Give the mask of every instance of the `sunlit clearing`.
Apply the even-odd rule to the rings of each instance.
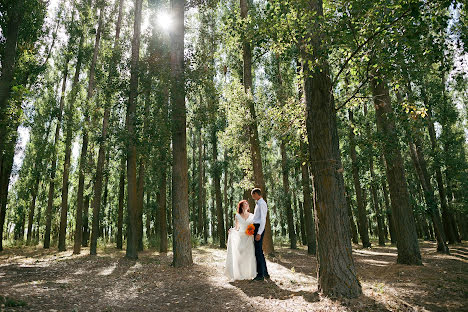
[[[157,18],[157,24],[165,31],[169,31],[172,29],[173,23],[172,17],[170,13],[171,12],[164,11],[162,11],[158,13]]]

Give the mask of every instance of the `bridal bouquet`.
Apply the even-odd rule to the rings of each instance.
[[[255,226],[253,224],[249,224],[246,229],[245,233],[250,236],[252,236],[253,235],[255,230]]]

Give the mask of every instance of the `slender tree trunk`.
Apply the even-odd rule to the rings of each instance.
[[[68,65],[70,58],[69,53],[68,53],[64,64],[63,79],[61,92],[61,96],[59,104],[58,118],[56,126],[53,149],[52,156],[51,172],[50,177],[48,197],[48,203],[46,211],[46,224],[43,247],[47,249],[50,247],[51,223],[52,217],[52,210],[54,198],[55,188],[55,180],[57,161],[57,149],[58,143],[60,136],[60,130],[62,121],[65,96],[66,85],[68,76]]]
[[[447,247],[446,243],[445,234],[444,235],[442,224],[436,203],[432,187],[430,183],[430,177],[428,174],[426,161],[425,161],[420,144],[419,139],[415,139],[414,143],[412,139],[410,143],[409,142],[412,161],[418,175],[421,185],[423,189],[425,200],[428,207],[428,213],[433,223],[437,242],[437,251],[444,253],[449,253],[448,245]]]
[[[301,178],[303,194],[304,204],[303,203],[305,218],[305,225],[307,237],[308,251],[309,254],[316,254],[316,236],[314,220],[314,212],[312,204],[310,181],[308,162],[303,160],[301,163]],[[301,149],[303,152],[304,156],[308,154],[308,148],[307,143],[303,143],[301,139]]]
[[[200,127],[198,138],[198,192],[197,196],[198,202],[198,229],[197,231],[199,236],[202,237],[203,235],[203,229],[204,225],[203,218],[203,199],[204,183],[203,185],[204,179],[203,177],[204,173],[204,167],[202,139],[202,130]]]
[[[137,184],[137,196],[138,200],[137,205],[137,233],[138,251],[143,251],[143,211],[145,184],[146,162],[146,155],[140,152],[139,159],[138,177]],[[143,131],[145,136],[149,134],[148,131],[149,124],[148,118],[150,111],[149,92],[149,88],[147,91],[145,105]]]
[[[385,176],[382,176],[381,180],[383,195],[384,193],[384,200],[386,212],[387,220],[389,228],[391,241],[391,244],[396,244],[396,238],[395,229],[391,212],[391,209],[389,197]],[[381,168],[385,168],[385,161],[382,155],[380,155],[380,160]]]
[[[174,22],[171,34],[171,94],[172,116],[172,147],[173,145],[172,188],[173,238],[173,265],[176,267],[184,267],[192,264],[192,257],[189,216],[188,191],[188,171],[186,141],[186,117],[185,94],[184,55],[184,12],[185,0],[171,0]]]
[[[145,219],[146,235],[147,239],[150,240],[151,238],[151,227],[150,229],[151,221],[151,214],[150,210],[151,204],[151,192],[148,191],[146,194],[146,221]]]
[[[129,222],[127,230],[127,240],[126,257],[132,259],[138,259],[138,224],[137,220],[138,216],[137,175],[137,164],[136,135],[136,114],[138,90],[139,62],[140,36],[141,30],[142,8],[142,0],[135,0],[134,21],[134,30],[132,42],[131,70],[130,85],[130,92],[127,110],[126,123],[128,139],[127,146],[127,177],[128,199],[127,203]]]
[[[223,200],[225,208],[224,207],[225,219],[225,228],[226,230],[230,228],[231,227],[230,220],[230,206],[228,202],[228,154],[226,149],[225,148],[224,155],[224,178],[223,183],[224,181],[223,192]],[[226,231],[225,234],[226,236]]]
[[[441,206],[442,214],[442,219],[444,231],[449,244],[452,244],[456,242],[456,236],[453,225],[451,221],[450,216],[451,212],[447,202],[447,196],[446,189],[444,185],[443,180],[441,169],[439,163],[439,155],[440,151],[437,145],[435,129],[434,124],[432,120],[432,116],[431,107],[427,103],[427,99],[425,99],[428,115],[428,129],[429,135],[431,142],[432,152],[434,156],[434,166],[436,175],[436,179]]]
[[[290,243],[290,249],[297,249],[296,234],[294,227],[294,223],[293,212],[291,206],[291,198],[289,180],[289,167],[284,140],[283,139],[280,145],[282,170],[283,190],[284,195],[283,200],[284,206],[286,210],[288,230],[289,237]]]
[[[89,213],[90,199],[90,195],[87,195],[84,202],[83,213],[83,221],[82,240],[82,247],[88,247],[89,235]]]
[[[346,197],[348,212],[349,219],[350,221],[351,231],[352,241],[354,244],[358,244],[358,235],[356,226],[354,221],[352,209],[351,199],[348,190],[346,190]]]
[[[37,175],[33,185],[31,193],[32,193],[32,197],[29,212],[28,221],[27,240],[27,244],[29,245],[31,241],[32,237],[32,233],[34,214],[35,211],[37,194],[40,182],[40,178],[38,173],[36,172],[37,168],[37,162],[34,166],[33,172]]]
[[[377,227],[379,246],[385,246],[385,235],[384,226],[385,226],[379,203],[377,192],[377,182],[375,177],[374,168],[374,163],[373,156],[371,156],[370,159],[369,163],[371,176],[371,190],[373,201],[374,209],[376,214],[377,222]]]
[[[250,147],[255,186],[260,188],[263,193],[263,198],[267,201],[267,193],[263,174],[262,161],[259,140],[256,115],[254,102],[250,101],[249,105],[250,115],[252,119],[248,128],[249,134]],[[243,80],[244,88],[246,93],[253,93],[252,84],[252,53],[250,43],[244,36],[242,39],[243,49]],[[266,224],[264,232],[263,246],[263,250],[266,254],[270,254],[274,252],[273,242],[269,215],[268,211]],[[240,0],[241,18],[245,20],[248,18],[248,0]]]
[[[207,210],[206,189],[202,187],[202,200],[203,214],[202,212],[203,220],[203,234],[204,242],[206,245],[208,238],[208,223]],[[205,163],[203,160],[202,173],[202,177],[203,181],[202,184],[204,187],[206,183],[205,170]],[[206,149],[205,145],[203,145],[203,149],[202,158],[204,160],[206,156]]]
[[[221,187],[220,183],[221,175],[221,168],[217,158],[218,158],[218,147],[217,134],[216,127],[213,126],[211,137],[212,141],[213,155],[212,162],[213,160],[213,178],[214,184],[216,205],[217,223],[217,231],[220,243],[220,248],[226,248],[226,246],[224,222],[222,203],[221,196]]]
[[[349,132],[350,149],[350,153],[352,164],[352,171],[358,210],[358,226],[359,232],[364,249],[372,246],[369,239],[369,230],[367,226],[367,217],[366,206],[365,206],[363,193],[360,181],[359,170],[359,166],[357,161],[356,146],[354,130],[353,125],[354,121],[353,114],[352,110],[348,110],[349,118],[351,124]]]
[[[300,227],[302,244],[305,245],[307,244],[307,240],[305,228],[305,219],[303,207],[303,203],[301,202],[299,202],[299,210],[300,218],[299,216],[300,222]]]
[[[118,249],[122,249],[123,245],[122,243],[123,229],[123,211],[125,196],[125,175],[126,161],[124,156],[122,156],[121,159],[120,169],[119,188],[118,210],[117,231],[117,236],[116,240]]]
[[[395,224],[397,239],[397,245],[398,255],[397,262],[402,264],[417,265],[422,265],[413,212],[410,203],[405,174],[403,160],[401,155],[397,133],[387,85],[385,82],[374,76],[371,81],[371,86],[376,112],[376,119],[378,131],[384,137],[383,144],[383,151],[385,155],[387,179],[389,184],[392,210],[392,216]]]
[[[374,166],[374,157],[373,140],[369,123],[367,120],[365,126],[368,139],[371,140],[371,144],[368,145],[369,155],[370,155],[369,160],[369,169],[371,177],[371,189],[372,199],[374,210],[376,214],[377,224],[378,241],[379,246],[385,246],[385,233],[384,229],[385,223],[381,211],[378,198],[377,189],[377,182],[375,177]],[[367,106],[368,105],[364,104],[364,115],[367,116]]]
[[[79,78],[81,70],[81,66],[83,57],[84,34],[82,34],[80,38],[79,48],[77,58],[77,62],[75,68],[75,73],[72,85],[70,100],[65,114],[66,118],[66,128],[65,151],[65,158],[62,177],[62,196],[60,222],[59,239],[58,247],[59,251],[66,251],[66,231],[67,225],[68,203],[69,180],[69,176],[71,156],[71,149],[73,133],[73,122],[74,104],[78,89]]]

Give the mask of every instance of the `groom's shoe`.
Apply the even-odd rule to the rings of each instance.
[[[268,274],[267,274],[263,276],[265,277],[263,278],[270,279],[270,275]]]
[[[257,276],[251,281],[263,281],[264,279],[264,277],[262,276]]]

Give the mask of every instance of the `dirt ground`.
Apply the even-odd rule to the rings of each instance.
[[[98,256],[88,256],[89,249],[84,249],[80,256],[72,256],[72,250],[59,252],[38,247],[8,248],[0,254],[0,311],[232,311],[468,311],[468,243],[451,247],[452,255],[440,255],[436,253],[434,244],[425,242],[421,244],[424,266],[412,266],[396,265],[396,247],[374,247],[370,249],[361,249],[355,245],[354,256],[359,278],[363,287],[363,295],[357,299],[347,300],[336,300],[324,297],[317,293],[316,260],[314,256],[308,256],[305,249],[293,250],[277,247],[275,258],[269,258],[267,263],[272,280],[263,282],[242,281],[230,283],[223,274],[226,251],[206,246],[193,249],[194,266],[184,269],[176,269],[170,266],[172,253],[162,254],[149,249],[140,254],[139,261],[131,261],[124,258],[124,252],[111,247],[100,249]]]

